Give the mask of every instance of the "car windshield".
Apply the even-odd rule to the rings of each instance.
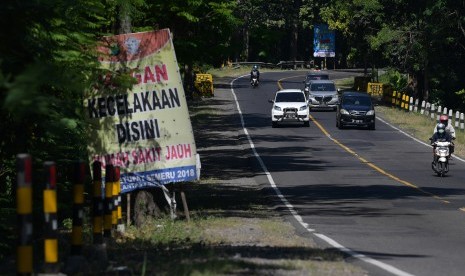
[[[311,86],[310,90],[313,91],[335,91],[336,89],[334,84],[330,83],[312,83]]]
[[[305,97],[303,93],[297,92],[287,92],[285,93],[279,93],[276,95],[276,99],[275,102],[305,102]]]
[[[308,75],[307,75],[306,79],[307,81],[312,80],[327,80],[329,79],[329,75],[323,74],[310,74]]]
[[[370,106],[371,104],[371,99],[367,97],[348,96],[347,96],[343,98],[342,103],[348,105],[353,105]]]

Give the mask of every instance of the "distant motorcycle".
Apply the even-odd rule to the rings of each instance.
[[[252,87],[254,88],[258,86],[258,79],[257,77],[253,77],[250,82]]]
[[[438,176],[443,177],[449,170],[449,148],[451,144],[451,142],[445,141],[437,141],[432,144],[434,149],[434,156],[432,164],[432,168],[433,170]]]

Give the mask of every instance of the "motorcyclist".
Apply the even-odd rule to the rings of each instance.
[[[437,128],[439,124],[444,124],[445,126],[445,130],[452,138],[452,140],[455,140],[456,136],[455,130],[453,126],[450,124],[449,123],[449,117],[446,115],[444,114],[440,116],[438,124],[435,127],[433,131],[433,135],[437,132]],[[455,146],[454,145],[452,141],[449,149],[449,151],[451,155],[454,151]]]
[[[437,126],[441,123],[445,125],[446,127],[446,132],[447,132],[451,135],[454,140],[456,136],[454,127],[450,124],[449,125],[449,120],[448,116],[444,114],[440,116],[438,124],[434,127],[433,134],[436,133],[437,129]]]
[[[257,65],[253,65],[252,69],[250,73],[250,80],[251,82],[254,77],[258,78],[257,79],[257,83],[259,82],[260,74],[259,69],[258,71],[258,67]]]
[[[435,146],[435,142],[439,141],[444,142],[451,142],[452,144],[452,137],[446,130],[446,125],[442,123],[438,123],[436,129],[436,131],[430,139],[431,143],[431,144],[433,147],[433,153],[434,155]],[[449,150],[449,158],[451,153]]]

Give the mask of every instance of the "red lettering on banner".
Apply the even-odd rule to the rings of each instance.
[[[132,73],[132,76],[137,79],[137,83],[140,84],[155,83],[159,82],[168,81],[169,79],[167,68],[165,64],[161,64],[163,65],[155,65],[145,66],[142,73],[135,72],[136,70]]]
[[[191,158],[192,156],[191,144],[179,144],[177,145],[171,145],[166,147],[166,154],[165,156],[166,160],[171,160],[182,159]]]
[[[156,76],[157,74],[157,80],[158,82],[162,81],[161,78],[162,76],[163,78],[163,80],[167,81],[168,79],[168,75],[167,71],[166,66],[164,63],[161,67],[159,66],[155,66]]]
[[[129,157],[129,152],[117,152],[119,153],[114,153],[103,155],[95,155],[93,158],[94,161],[100,161],[103,169],[105,168],[105,166],[110,164],[114,166],[122,167],[126,167],[130,164]]]
[[[159,147],[154,147],[156,148],[151,148],[139,149],[132,151],[132,156],[133,162],[135,165],[140,164],[144,164],[153,163],[161,160],[161,148]]]
[[[150,67],[146,66],[148,67],[145,67],[144,82],[145,83],[150,82],[148,81],[152,82],[155,82],[155,80],[153,72],[152,72]]]

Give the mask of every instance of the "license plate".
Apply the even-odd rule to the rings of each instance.
[[[363,123],[363,120],[353,120],[353,122],[359,124]]]

